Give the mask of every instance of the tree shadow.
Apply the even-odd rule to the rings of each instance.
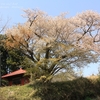
[[[37,82],[33,84],[29,85],[29,86],[33,87],[36,91],[32,96],[34,98],[38,97],[42,99],[40,100],[86,100],[86,98],[92,98],[90,99],[97,97],[99,94],[100,96],[100,82],[99,80],[95,81],[95,82],[86,78],[81,77],[71,81],[61,82],[55,82],[47,84],[47,83],[44,84],[40,82]]]

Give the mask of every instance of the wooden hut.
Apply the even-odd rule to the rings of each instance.
[[[26,70],[23,70],[21,67],[19,70],[12,72],[8,74],[2,76],[2,79],[6,80],[7,82],[8,80],[8,84],[9,86],[14,85],[23,85],[29,83],[29,76],[25,76],[24,74],[26,73]]]

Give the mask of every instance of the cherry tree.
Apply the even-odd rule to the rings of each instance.
[[[78,68],[83,67],[92,62],[97,62],[99,59],[100,31],[100,14],[96,12],[92,11],[87,11],[70,18],[67,18],[65,13],[55,17],[50,16],[44,12],[39,10],[32,10],[28,9],[24,11],[25,13],[24,17],[27,18],[27,22],[23,24],[19,24],[15,26],[14,26],[6,31],[7,38],[5,42],[6,45],[8,49],[20,49],[22,52],[27,58],[31,66],[28,66],[29,72],[33,75],[35,79],[41,80],[44,82],[50,81],[54,75],[63,69],[67,71],[67,70],[72,69],[78,67]]]

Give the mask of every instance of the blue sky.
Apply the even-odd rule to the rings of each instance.
[[[3,24],[8,20],[6,19],[10,19],[9,23],[8,24],[8,28],[10,25],[10,27],[18,23],[23,23],[27,20],[20,15],[24,14],[23,9],[28,9],[28,8],[32,9],[36,9],[37,8],[41,10],[46,12],[47,13],[52,16],[56,16],[63,12],[68,12],[68,15],[69,17],[74,16],[78,13],[80,13],[87,10],[92,10],[97,12],[100,13],[100,0],[49,0],[51,1],[47,0],[0,0],[0,15],[2,19]],[[92,74],[97,74],[98,70],[98,68],[99,64],[90,64],[88,68],[84,68],[84,76],[88,76]]]

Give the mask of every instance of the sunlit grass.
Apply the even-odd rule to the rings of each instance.
[[[33,93],[33,88],[32,87],[28,87],[28,85],[25,85],[21,86],[13,86],[1,87],[0,90],[0,97],[6,97],[2,99],[6,100],[28,100],[28,98],[31,93],[32,91]],[[2,100],[1,98],[0,100]]]

